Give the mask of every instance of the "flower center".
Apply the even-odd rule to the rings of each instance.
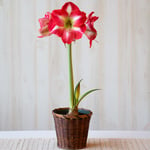
[[[69,18],[68,17],[65,21],[64,27],[67,28],[72,28],[73,27],[73,23],[71,19]]]

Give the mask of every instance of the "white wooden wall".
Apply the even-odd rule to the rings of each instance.
[[[91,49],[89,47],[88,41],[86,37],[73,43],[73,55],[75,82],[81,79],[84,79],[81,86],[83,92],[91,88],[101,88],[101,91],[93,93],[82,102],[81,106],[93,110],[93,115],[90,128],[102,130],[104,129],[123,130],[150,130],[150,0],[93,0],[89,1],[85,0],[73,0],[80,8],[88,13],[95,10],[95,14],[101,18],[95,24],[98,31],[98,36]],[[55,36],[39,39],[36,37],[39,35],[38,31],[39,27],[38,18],[43,17],[45,12],[60,8],[66,1],[58,0],[0,0],[0,130],[55,129],[51,112],[53,108],[58,107],[69,106],[68,72],[67,51],[60,39]]]

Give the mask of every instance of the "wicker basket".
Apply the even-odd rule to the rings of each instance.
[[[83,109],[79,109],[79,115],[75,117],[69,117],[67,114],[69,109],[67,108],[59,108],[53,110],[53,114],[55,123],[55,126],[57,138],[57,145],[59,148],[68,149],[81,149],[86,147],[87,137],[88,135],[89,123],[92,113],[90,110]]]

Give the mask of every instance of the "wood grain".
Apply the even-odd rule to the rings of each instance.
[[[81,103],[81,107],[93,110],[93,114],[90,129],[99,130],[103,129],[122,130],[150,130],[150,41],[150,22],[149,18],[150,10],[150,0],[95,0],[89,1],[87,6],[87,0],[71,0],[75,3],[83,10],[89,14],[93,10],[100,20],[95,23],[95,26],[98,31],[98,36],[91,49],[89,47],[89,42],[85,36],[80,40],[76,41],[73,45],[73,59],[75,83],[77,83],[80,79],[84,79],[81,85],[81,94],[87,90],[93,88],[98,88],[103,89],[90,95]],[[51,110],[57,107],[69,106],[68,72],[67,51],[61,40],[57,37],[53,36],[41,39],[37,39],[39,26],[38,19],[44,16],[45,12],[60,8],[64,3],[64,1],[48,0],[0,0],[0,130],[41,130],[54,129],[54,125]]]
[[[98,139],[94,138],[96,139],[88,139],[86,150],[149,150],[150,148],[150,139]],[[57,148],[57,143],[55,138],[51,139],[43,138],[36,139],[32,138],[33,139],[0,139],[0,150],[28,150],[59,150],[58,146]]]

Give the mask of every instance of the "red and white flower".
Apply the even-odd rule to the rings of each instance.
[[[52,18],[50,12],[48,12],[46,13],[44,18],[40,18],[39,20],[40,26],[39,33],[40,31],[41,36],[37,36],[40,38],[51,35],[51,30],[55,27],[55,23]]]
[[[78,39],[82,38],[83,34],[85,34],[90,41],[90,48],[92,44],[92,41],[96,38],[97,34],[97,32],[95,28],[94,27],[94,22],[99,18],[95,16],[92,16],[94,12],[91,12],[88,17],[87,19],[86,14],[86,13],[80,10],[75,4],[71,2],[68,2],[64,4],[61,9],[55,10],[52,11],[52,13],[48,12],[46,13],[44,18],[40,18],[39,20],[40,24],[40,28],[39,31],[41,35],[40,37],[51,36],[49,35],[54,34],[60,37],[65,44],[71,44],[73,40],[74,41]]]
[[[95,16],[92,16],[94,12],[91,12],[88,17],[86,23],[86,29],[85,34],[90,41],[90,48],[92,45],[92,41],[96,38],[97,34],[97,32],[95,28],[94,27],[94,22],[99,18]]]
[[[62,41],[65,43],[70,44],[77,39],[80,39],[85,31],[86,29],[85,23],[86,19],[86,15],[83,11],[82,13],[77,6],[71,2],[68,2],[63,5],[61,9],[55,10],[52,13],[52,17],[55,21],[56,25],[54,29],[53,28],[52,33],[57,35],[57,36],[61,37]]]

